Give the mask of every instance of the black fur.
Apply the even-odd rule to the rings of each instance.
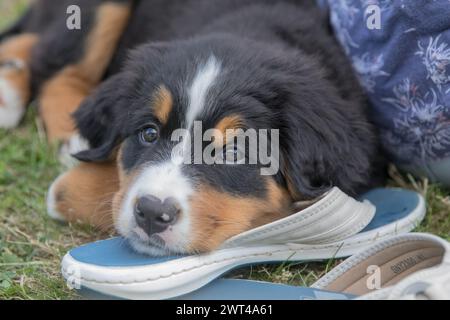
[[[282,155],[282,171],[275,179],[284,186],[290,181],[295,190],[294,199],[311,198],[321,194],[332,186],[338,186],[345,192],[354,195],[372,186],[380,172],[380,153],[375,130],[368,119],[366,101],[346,59],[327,28],[324,18],[310,1],[218,0],[183,1],[142,1],[137,4],[135,14],[109,71],[113,77],[105,82],[80,108],[74,115],[81,134],[89,140],[92,148],[75,156],[82,161],[104,161],[110,158],[119,143],[124,142],[123,165],[129,169],[166,158],[172,145],[168,141],[169,133],[181,125],[187,103],[183,85],[193,77],[199,65],[213,55],[219,60],[225,71],[208,94],[207,107],[200,119],[209,127],[213,127],[217,120],[230,113],[239,113],[248,128],[280,128]],[[261,183],[252,167],[226,166],[215,170],[201,166],[185,169],[194,177],[205,180],[216,187],[246,193],[257,190]],[[137,140],[137,131],[150,122],[157,124],[149,106],[153,94],[162,83],[174,96],[174,109],[166,127],[160,126],[162,137],[157,147],[143,148]],[[133,51],[127,64],[121,66],[130,47],[143,42],[149,42]]]

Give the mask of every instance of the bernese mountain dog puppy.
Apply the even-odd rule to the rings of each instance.
[[[289,215],[294,211],[294,202],[317,199],[334,186],[353,196],[379,183],[384,169],[376,132],[369,120],[367,102],[347,60],[329,30],[326,18],[312,1],[290,0],[196,0],[170,1],[134,1],[130,19],[104,75],[104,81],[85,99],[73,115],[78,133],[89,142],[89,148],[74,155],[83,162],[58,178],[49,189],[48,210],[53,217],[71,221],[83,221],[105,228],[113,223],[116,229],[137,251],[154,255],[181,254],[211,251],[220,246],[226,239],[247,230]],[[277,141],[277,171],[268,175],[261,172],[268,165],[258,157],[255,162],[250,162],[250,147],[236,148],[235,140],[250,130],[265,132],[276,130],[278,136],[257,139],[259,147],[270,146]],[[204,151],[212,144],[214,157],[230,155],[234,161],[221,163],[195,159],[195,149]],[[215,133],[197,146],[196,133],[203,137],[209,132]],[[180,140],[173,137],[179,132],[189,132]],[[229,140],[227,133],[234,132]]]

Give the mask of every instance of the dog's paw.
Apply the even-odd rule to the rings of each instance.
[[[67,168],[72,168],[79,164],[79,161],[72,156],[72,155],[82,151],[88,150],[90,147],[88,141],[80,136],[79,134],[75,134],[67,141],[62,144],[59,150],[59,160],[61,164]]]
[[[62,175],[55,180],[50,187],[48,191],[46,200],[47,210],[48,215],[53,219],[59,221],[64,222],[67,220],[64,216],[60,211],[60,203],[62,200],[64,192],[59,185],[64,175]]]
[[[46,202],[48,215],[55,220],[73,223],[82,223],[89,224],[105,231],[109,231],[113,228],[112,205],[112,200],[113,196],[119,189],[119,180],[117,167],[114,161],[113,163],[104,164],[82,163],[59,176],[51,185],[48,192]]]
[[[21,120],[26,110],[25,105],[21,92],[15,87],[14,83],[4,76],[2,76],[2,72],[0,68],[0,128],[7,129],[11,129],[17,127]]]

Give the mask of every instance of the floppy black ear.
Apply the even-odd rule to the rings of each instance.
[[[345,100],[339,95],[337,90],[325,80],[321,79],[305,81],[299,78],[293,90],[288,89],[283,110],[284,128],[280,135],[281,153],[281,171],[290,192],[294,200],[300,200],[319,196],[332,187],[336,186],[349,195],[355,195],[370,187],[376,164],[379,160],[380,154],[375,130],[370,123],[366,114],[364,102]],[[302,83],[309,83],[306,85],[297,85]]]
[[[77,159],[88,162],[99,162],[109,160],[115,156],[116,147],[120,144],[124,137],[124,123],[131,111],[129,101],[131,96],[135,95],[136,87],[152,74],[151,69],[159,66],[159,60],[165,50],[169,48],[170,44],[163,42],[158,42],[139,46],[128,54],[129,58],[122,71],[107,80],[89,97],[82,103],[80,107],[73,115],[78,129],[81,136],[88,140],[91,149],[72,155]]]
[[[117,145],[121,142],[122,136],[120,121],[121,115],[120,110],[125,110],[123,107],[123,101],[124,97],[121,92],[123,84],[126,80],[123,74],[117,74],[102,84],[84,101],[73,115],[78,130],[81,136],[89,141],[91,148],[73,155],[77,160],[88,162],[100,162],[109,160],[114,157],[114,152]]]
[[[117,144],[113,141],[107,141],[105,144],[97,148],[93,148],[86,150],[82,151],[72,155],[75,158],[80,161],[87,162],[105,162],[114,158],[113,153]]]

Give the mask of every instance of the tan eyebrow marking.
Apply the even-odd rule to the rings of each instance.
[[[225,139],[229,139],[234,138],[234,135],[229,135],[227,138],[227,130],[240,129],[244,128],[244,122],[242,118],[238,115],[234,114],[234,115],[227,116],[221,119],[216,125],[214,129],[215,129],[222,133],[223,141],[215,141],[215,144],[217,144],[220,146],[225,144],[229,142],[230,141],[225,141]]]
[[[152,106],[153,111],[157,119],[164,125],[167,123],[170,113],[173,107],[173,98],[171,93],[166,87],[162,85],[158,89],[155,94]]]
[[[219,130],[223,134],[225,135],[227,129],[238,129],[243,127],[244,122],[240,116],[238,115],[230,115],[232,116],[227,116],[223,118],[216,124],[215,129]]]

